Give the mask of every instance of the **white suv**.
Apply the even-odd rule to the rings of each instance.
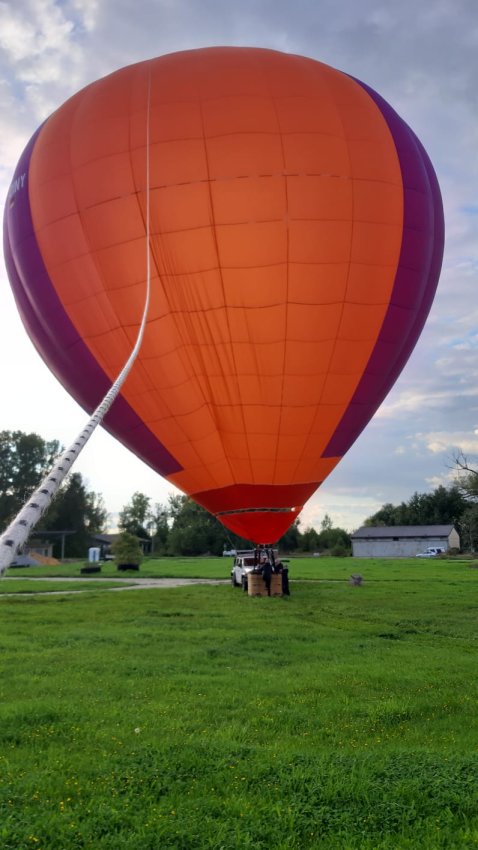
[[[243,590],[247,592],[247,578],[249,573],[254,569],[257,564],[255,553],[252,549],[247,551],[238,551],[234,560],[233,566],[231,570],[231,582],[233,587],[242,586]]]
[[[428,547],[424,553],[420,553],[415,556],[418,558],[433,558],[445,553],[445,549],[438,547]]]
[[[257,550],[239,550],[237,551],[231,571],[231,582],[233,587],[241,586],[245,592],[248,588],[248,576],[255,568],[259,566],[261,553],[266,552],[269,556],[269,560],[273,556],[273,562],[278,561],[278,550],[274,549],[259,549]]]

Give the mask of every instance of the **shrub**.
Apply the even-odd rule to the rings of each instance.
[[[332,548],[330,554],[334,557],[347,557],[351,554],[350,549],[344,546],[338,545]]]
[[[122,532],[113,544],[111,548],[117,564],[130,564],[139,565],[143,559],[143,553],[137,537],[129,532]]]

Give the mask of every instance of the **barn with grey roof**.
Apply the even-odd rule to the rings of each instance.
[[[409,526],[363,526],[351,535],[353,555],[355,557],[413,557],[422,552],[429,547],[440,547],[446,551],[460,548],[460,540],[459,535],[453,524],[447,525]]]

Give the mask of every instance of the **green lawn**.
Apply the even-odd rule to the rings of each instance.
[[[69,595],[4,598],[0,601],[0,845],[3,850],[74,850],[243,850],[422,850],[478,848],[477,571],[465,564],[310,559],[291,563],[292,589],[291,598],[251,598],[227,585]],[[175,562],[180,574],[227,573],[229,560]],[[363,587],[351,587],[346,579],[354,571],[366,578]],[[171,575],[164,560],[147,567]]]
[[[473,573],[473,567],[478,562],[440,559],[422,560],[412,558],[399,560],[385,559],[365,559],[321,557],[321,558],[291,556],[289,560],[290,575],[292,579],[300,579],[339,580],[348,579],[352,573],[361,573],[366,580],[412,580],[425,581],[454,576],[461,577],[465,574]],[[139,572],[119,573],[113,561],[101,564],[101,576],[110,578],[122,575],[128,577],[144,577],[228,578],[233,561],[231,557],[223,558],[146,558],[141,565]],[[80,570],[84,565],[84,561],[71,564],[62,564],[55,566],[20,568],[9,568],[7,576],[30,577],[50,577],[55,578],[81,576]]]

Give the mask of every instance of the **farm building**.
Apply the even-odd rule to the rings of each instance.
[[[120,534],[118,533],[96,533],[90,537],[90,544],[95,547],[99,547],[101,551],[101,559],[102,559],[111,555],[111,548],[113,543],[119,538]],[[138,537],[139,544],[144,554],[151,553],[152,543],[151,538],[142,538]]]
[[[433,546],[442,548],[446,551],[452,548],[460,548],[460,538],[454,526],[450,525],[370,527],[364,526],[351,535],[353,557],[412,557],[425,551],[427,547]]]

